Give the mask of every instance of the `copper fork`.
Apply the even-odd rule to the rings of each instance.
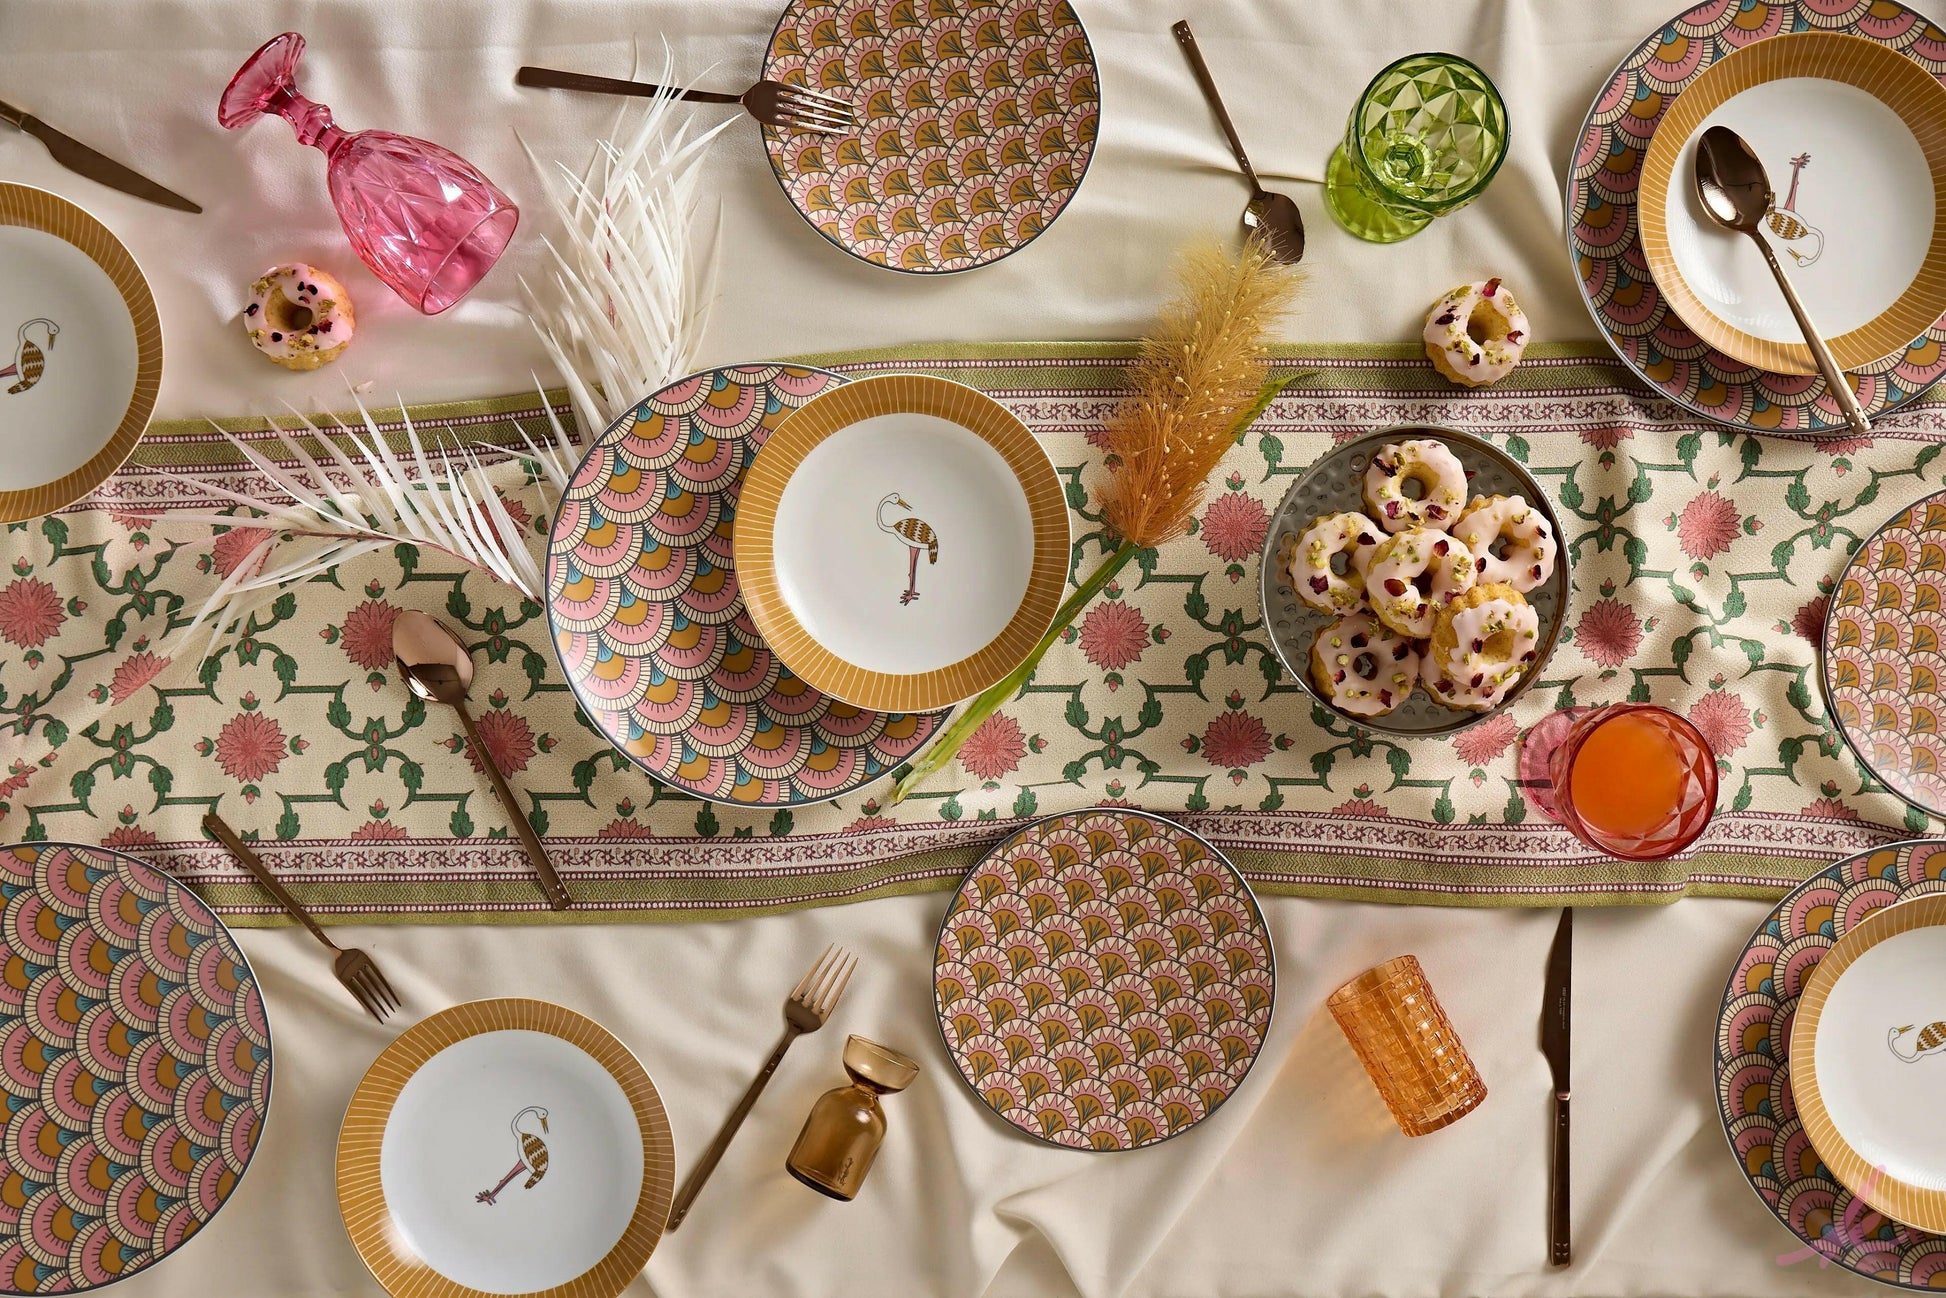
[[[338,980],[375,1019],[382,1023],[390,1013],[400,1008],[400,1000],[373,960],[363,950],[341,948],[331,941],[304,908],[275,878],[261,860],[222,819],[211,813],[203,818],[203,828],[226,846],[266,890],[295,918],[304,924],[319,942],[334,953],[334,972]]]
[[[797,1036],[817,1031],[825,1024],[844,991],[856,963],[856,957],[834,944],[827,947],[817,962],[792,991],[784,1004],[785,1031],[775,1049],[695,1166],[674,1200],[664,1231],[674,1231],[680,1225],[703,1186]]]
[[[516,73],[516,85],[646,97],[669,93],[687,101],[742,105],[757,121],[782,128],[841,135],[856,129],[856,113],[850,103],[837,96],[773,80],[761,80],[741,94],[662,87],[653,84],[525,65]]]

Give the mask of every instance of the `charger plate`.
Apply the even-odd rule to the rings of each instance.
[[[0,182],[0,524],[48,514],[79,499],[112,475],[130,455],[149,422],[162,373],[162,331],[150,288],[126,247],[102,224],[75,204],[43,190]]]
[[[509,998],[469,1002],[432,1014],[399,1036],[381,1052],[353,1093],[337,1142],[336,1177],[340,1210],[352,1242],[373,1276],[392,1298],[471,1298],[516,1294],[563,1298],[614,1298],[632,1283],[659,1241],[673,1195],[674,1149],[659,1093],[637,1059],[604,1028],[572,1010],[537,1000]]]
[[[1747,236],[1718,226],[1702,209],[1693,180],[1699,138],[1719,124],[1738,132],[1763,162],[1777,196],[1763,232],[1842,367],[1859,367],[1901,351],[1946,311],[1946,85],[1891,47],[1850,35],[1806,32],[1772,37],[1728,54],[1707,68],[1671,106],[1650,143],[1643,165],[1639,211],[1644,251],[1655,282],[1675,312],[1704,340],[1733,358],[1781,374],[1813,375],[1819,371],[1761,254]]]
[[[1269,1030],[1275,998],[1275,965],[1270,933],[1250,888],[1227,859],[1203,838],[1167,820],[1119,808],[1099,807],[1045,818],[1010,834],[970,871],[942,918],[934,965],[935,1010],[946,1049],[970,1089],[1004,1121],[1037,1140],[1096,1153],[1140,1148],[1177,1136],[1214,1113],[1245,1080]]]
[[[775,656],[745,609],[730,543],[744,474],[779,424],[806,401],[845,382],[839,375],[808,367],[748,364],[694,374],[645,399],[588,447],[552,524],[547,565],[548,618],[563,672],[584,712],[624,756],[656,779],[712,801],[745,806],[790,806],[829,800],[888,775],[933,736],[943,713],[887,713],[857,708],[820,693]]]
[[[1040,443],[1009,410],[972,388],[930,376],[900,373],[858,380],[814,396],[776,430],[745,478],[734,537],[735,565],[752,618],[765,641],[810,686],[862,708],[903,711],[944,707],[974,696],[1007,676],[1031,654],[1057,610],[1070,561],[1067,510],[1059,478]]]
[[[1946,642],[1942,643],[1946,605],[1946,492],[1939,492],[1898,513],[1856,549],[1841,574],[1828,605],[1823,633],[1822,680],[1832,722],[1863,766],[1892,792],[1932,814],[1946,814]]]
[[[1946,1126],[1938,1121],[1946,1101],[1946,1012],[1939,1003],[1946,984],[1946,895],[1920,897],[1878,910],[1853,927],[1818,963],[1800,999],[1791,1034],[1792,1079],[1799,1111],[1811,1143],[1836,1178],[1874,1207],[1904,1224],[1936,1233],[1946,1230]]]
[[[1694,413],[1729,425],[1763,431],[1839,437],[1848,433],[1844,417],[1818,377],[1777,373],[1735,359],[1697,335],[1670,306],[1651,276],[1640,236],[1637,203],[1645,155],[1659,124],[1681,94],[1714,62],[1756,41],[1793,31],[1818,30],[1861,36],[1892,48],[1936,78],[1946,75],[1946,33],[1895,0],[1707,0],[1681,13],[1643,40],[1619,65],[1591,106],[1569,161],[1565,200],[1567,240],[1582,293],[1595,321],[1620,358],[1652,389]],[[1904,406],[1946,372],[1946,318],[1911,338],[1900,351],[1851,372],[1865,413],[1876,416]]]
[[[1844,859],[1804,882],[1771,911],[1739,956],[1722,997],[1714,1042],[1714,1073],[1720,1120],[1744,1176],[1763,1203],[1805,1246],[1793,1260],[1823,1257],[1869,1278],[1919,1291],[1946,1286],[1946,1237],[1894,1224],[1853,1196],[1811,1145],[1792,1086],[1792,1024],[1800,999],[1818,964],[1837,942],[1879,910],[1910,898],[1946,894],[1946,839],[1901,841]]]
[[[956,272],[992,263],[1026,246],[1058,218],[1078,189],[1092,158],[1099,115],[1099,81],[1093,49],[1068,0],[995,0],[966,4],[889,4],[881,0],[791,0],[772,34],[761,76],[846,98],[860,122],[856,132],[829,135],[764,126],[766,154],[785,196],[812,227],[841,250],[874,265],[915,274]]]
[[[237,1193],[257,1146],[271,1099],[272,1057],[268,1018],[256,976],[231,934],[198,897],[154,867],[118,852],[73,844],[29,843],[0,849],[0,1086],[6,1093],[4,1140],[0,1146],[0,1293],[74,1293],[101,1288],[155,1264],[185,1244]]]

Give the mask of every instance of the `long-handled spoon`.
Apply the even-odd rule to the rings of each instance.
[[[397,667],[412,691],[420,698],[449,705],[459,714],[468,743],[479,759],[502,806],[524,846],[550,905],[556,910],[566,910],[573,901],[484,742],[466,703],[474,670],[468,649],[442,624],[422,612],[408,611],[399,614],[393,626],[393,645]]]
[[[1203,94],[1214,113],[1241,170],[1252,189],[1252,196],[1241,219],[1245,226],[1263,235],[1272,254],[1279,261],[1295,264],[1302,259],[1305,246],[1305,233],[1301,214],[1295,202],[1287,196],[1266,191],[1257,177],[1200,51],[1187,19],[1174,23],[1172,31],[1189,61]]]
[[[1774,196],[1761,161],[1737,132],[1718,124],[1705,131],[1698,144],[1693,179],[1698,200],[1709,217],[1720,226],[1748,235],[1758,245],[1799,327],[1828,388],[1851,428],[1862,434],[1872,429],[1842,368],[1815,327],[1759,226],[1772,208]]]

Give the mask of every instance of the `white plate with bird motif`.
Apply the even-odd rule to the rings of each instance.
[[[1946,1105],[1946,895],[1931,894],[1884,907],[1849,929],[1813,969],[1795,1011],[1790,1046],[1792,1089],[1806,1136],[1834,1177],[1879,1211],[1920,1231],[1946,1232],[1946,1125],[1938,1120]]]
[[[162,367],[162,334],[154,300],[138,266],[116,236],[81,208],[51,193],[24,185],[0,183],[0,522],[14,522],[50,513],[84,496],[120,468],[146,429],[159,387]]]
[[[826,693],[859,707],[905,712],[944,707],[974,696],[1005,677],[1031,654],[1057,610],[1069,562],[1067,514],[1059,477],[1038,441],[1008,409],[971,388],[927,375],[888,375],[858,380],[816,395],[781,424],[747,472],[738,506],[733,553],[747,608],[772,650],[799,676]]]
[[[1759,248],[1745,234],[1719,227],[1704,211],[1693,181],[1698,140],[1705,130],[1721,124],[1743,137],[1763,164],[1775,198],[1760,231],[1842,367],[1859,368],[1906,348],[1946,310],[1946,90],[1929,72],[1891,46],[1836,32],[1802,32],[1756,41],[1714,63],[1681,93],[1655,131],[1643,162],[1638,210],[1643,252],[1656,285],[1697,337],[1737,360],[1780,374],[1814,375],[1819,371]]]
[[[662,1234],[672,1196],[674,1159],[670,1129],[656,1089],[633,1054],[597,1023],[561,1007],[535,1000],[499,999],[463,1004],[430,1016],[400,1036],[380,1054],[354,1093],[338,1140],[337,1175],[340,1209],[353,1243],[376,1279],[395,1298],[475,1298],[479,1295],[538,1294],[614,1298],[637,1276]]]

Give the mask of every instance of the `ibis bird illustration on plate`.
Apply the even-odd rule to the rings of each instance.
[[[527,1173],[522,1189],[531,1190],[543,1179],[549,1169],[549,1156],[544,1137],[548,1131],[548,1109],[537,1106],[530,1106],[520,1110],[509,1124],[518,1149],[518,1159],[496,1186],[475,1195],[476,1202],[492,1205],[497,1203],[499,1194],[516,1178]]]
[[[1908,1063],[1915,1062],[1921,1058],[1946,1050],[1946,1022],[1935,1022],[1918,1029],[1916,1038],[1909,1042],[1904,1042],[1904,1038],[1915,1031],[1916,1025],[1908,1025],[1892,1028],[1888,1035],[1888,1046],[1897,1057]]]
[[[932,526],[912,514],[913,508],[898,491],[887,495],[880,501],[876,516],[879,528],[892,535],[908,548],[908,586],[898,599],[901,605],[909,604],[918,598],[917,579],[919,558],[922,548],[926,553],[929,565],[937,565],[939,552],[939,539]],[[895,508],[906,512],[906,517],[888,521],[887,510]]]
[[[12,364],[0,370],[0,381],[12,377],[18,380],[4,389],[6,395],[22,394],[33,388],[41,379],[45,370],[47,354],[53,349],[60,327],[56,322],[45,317],[37,317],[22,324],[17,330],[15,354]]]

